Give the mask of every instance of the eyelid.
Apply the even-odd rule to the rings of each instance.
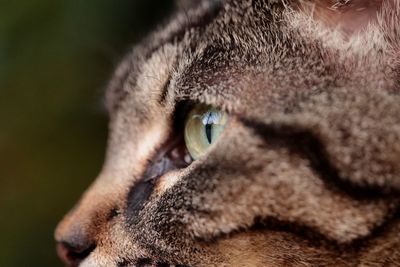
[[[177,118],[176,113],[180,111],[185,113],[183,114],[187,114],[197,105],[203,105],[212,107],[216,109],[224,112],[230,116],[232,116],[231,109],[225,105],[224,104],[220,104],[212,101],[203,101],[199,99],[195,98],[183,97],[178,97],[175,101],[174,119],[175,118]]]

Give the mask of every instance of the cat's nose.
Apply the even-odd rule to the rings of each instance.
[[[103,186],[101,183],[97,183],[87,192],[79,202],[61,221],[58,225],[55,232],[55,239],[57,243],[57,252],[62,261],[69,267],[76,267],[87,258],[89,258],[96,253],[95,249],[104,246],[103,237],[108,236],[107,232],[110,228],[110,221],[117,219],[114,211],[116,201],[111,194],[107,194],[108,187]],[[117,196],[121,195],[118,191],[114,190]]]
[[[57,243],[57,252],[61,260],[69,267],[78,267],[81,262],[95,249],[96,245],[86,240],[81,240],[77,240],[61,241]]]
[[[82,217],[80,213],[71,212],[73,214],[69,214],[58,226],[56,232],[56,246],[57,252],[61,260],[69,267],[77,267],[84,259],[88,257],[91,252],[96,248],[96,241],[93,232],[94,230],[91,222],[90,217],[84,216]]]

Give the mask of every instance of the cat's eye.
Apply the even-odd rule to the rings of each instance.
[[[204,154],[213,143],[215,143],[223,131],[225,126],[227,122],[228,117],[226,113],[222,111],[212,107],[203,104],[199,104],[194,107],[190,112],[187,117],[184,132],[184,137],[187,148],[189,152],[193,159],[197,159]]]

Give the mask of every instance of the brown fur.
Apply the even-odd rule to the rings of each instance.
[[[178,265],[201,266],[400,266],[400,80],[400,1],[305,1],[261,0],[227,1],[185,1],[170,22],[133,49],[117,70],[107,92],[107,103],[110,114],[110,136],[105,164],[99,176],[77,206],[61,222],[56,231],[56,241],[91,249],[86,258],[72,261],[68,249],[61,248],[60,253],[72,266],[83,259],[81,266],[159,266]],[[219,140],[205,155],[186,168],[167,173],[158,178],[154,191],[147,196],[139,197],[146,190],[135,191],[155,157],[163,150],[171,137],[177,134],[172,127],[179,103],[188,101],[211,104],[230,113],[230,121]],[[136,197],[144,201],[139,211],[132,211],[131,200]]]

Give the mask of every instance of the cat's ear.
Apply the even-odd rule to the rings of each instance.
[[[313,19],[319,22],[331,29],[338,30],[349,36],[357,33],[366,28],[371,23],[378,22],[381,17],[381,14],[389,9],[393,9],[398,8],[398,0],[300,0],[296,7]]]

